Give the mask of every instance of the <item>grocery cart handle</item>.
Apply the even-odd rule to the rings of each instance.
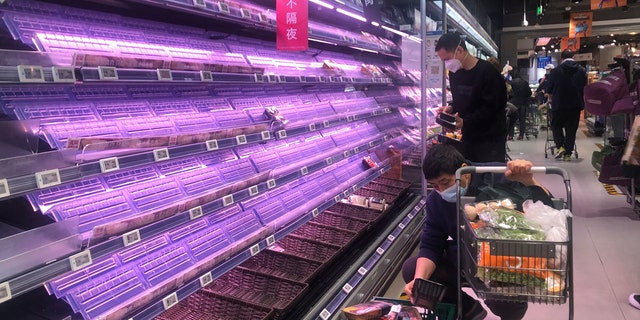
[[[456,172],[456,179],[459,180],[462,174],[475,173],[503,173],[507,170],[507,166],[465,166],[460,168]],[[533,173],[556,174],[562,176],[565,181],[569,181],[569,176],[567,171],[563,168],[550,166],[551,167],[536,166],[531,167],[531,172]]]

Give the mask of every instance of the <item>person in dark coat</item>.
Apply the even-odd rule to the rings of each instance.
[[[546,90],[550,94],[551,108],[551,126],[554,142],[558,151],[555,158],[567,161],[571,161],[571,155],[574,149],[577,129],[579,125],[580,115],[584,107],[584,98],[583,100],[584,88],[587,83],[587,77],[585,68],[573,60],[574,52],[569,49],[565,49],[561,54],[561,64],[552,70],[547,79]]]
[[[519,68],[514,68],[511,72],[512,79],[511,84],[512,89],[509,101],[518,108],[519,134],[516,140],[522,140],[526,131],[526,118],[528,110],[529,110],[532,98],[532,92],[528,82],[521,77]],[[514,136],[515,121],[509,122],[509,136],[512,137]]]
[[[471,161],[480,162],[505,161],[506,153],[506,144],[507,124],[505,110],[507,99],[506,86],[503,78],[492,64],[484,60],[476,58],[467,51],[465,42],[458,33],[446,33],[439,38],[435,50],[440,59],[444,61],[446,67],[449,71],[449,81],[453,100],[451,106],[445,107],[443,111],[456,116],[456,127],[462,130],[463,155]]]

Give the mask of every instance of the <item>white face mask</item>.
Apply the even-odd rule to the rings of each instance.
[[[446,69],[450,71],[448,72],[454,73],[462,68],[463,66],[461,61],[454,58],[452,58],[444,61]],[[462,60],[463,61],[465,60],[468,54],[468,51],[465,56]],[[455,50],[460,46],[461,42],[462,41],[460,41]],[[455,58],[455,53],[454,56]]]
[[[448,72],[454,73],[460,69],[462,68],[462,63],[458,60],[454,58],[453,59],[449,59],[444,61],[446,69],[450,71]]]

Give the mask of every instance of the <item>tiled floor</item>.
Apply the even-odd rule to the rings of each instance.
[[[544,158],[546,131],[541,131],[537,139],[532,136],[530,140],[516,141],[509,142],[511,157],[531,160],[535,165],[564,167],[569,173],[571,179],[574,219],[573,234],[574,256],[574,320],[640,320],[640,311],[630,306],[626,300],[631,292],[640,292],[640,220],[622,195],[610,195],[598,181],[591,163],[591,154],[604,142],[602,137],[587,137],[584,133],[585,127],[580,127],[576,141],[579,158],[569,162],[556,161],[549,153],[548,158]],[[544,320],[569,319],[568,304],[558,306],[531,304],[524,320]],[[564,187],[558,175],[542,175],[537,178],[548,187],[554,195],[565,195]],[[397,280],[386,295],[397,296],[402,290],[401,280]],[[500,320],[497,316],[490,314],[485,320]]]

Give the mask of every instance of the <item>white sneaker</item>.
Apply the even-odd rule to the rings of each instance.
[[[638,309],[640,309],[640,293],[634,293],[630,295],[628,299],[630,305]]]

